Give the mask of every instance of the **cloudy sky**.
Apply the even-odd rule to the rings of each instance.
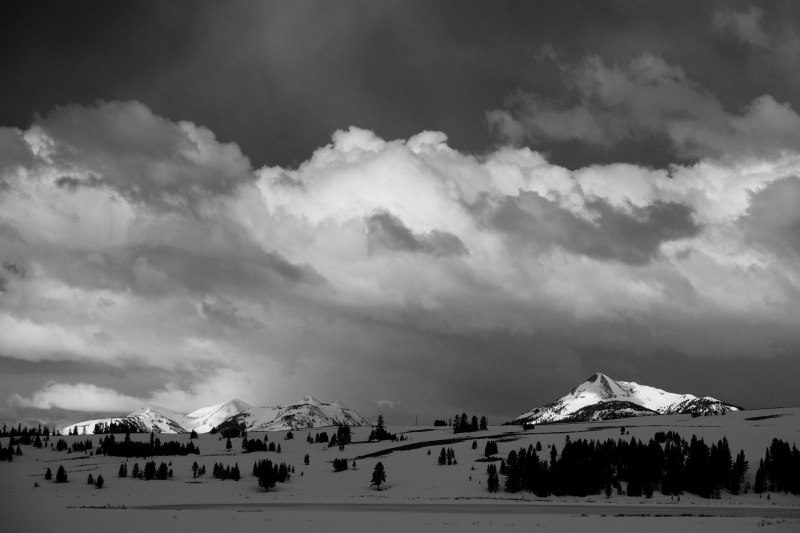
[[[400,424],[468,411],[500,422],[561,395],[595,371],[673,391],[709,395],[746,407],[800,405],[800,80],[800,8],[793,2],[282,2],[95,2],[42,4],[12,0],[0,22],[0,419],[60,421],[127,412],[149,402],[185,411],[235,398],[262,405],[289,403],[309,393]]]

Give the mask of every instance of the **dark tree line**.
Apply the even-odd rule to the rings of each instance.
[[[239,468],[237,462],[232,468],[230,465],[224,466],[220,463],[215,463],[213,467],[212,472],[213,477],[219,479],[224,480],[231,479],[238,482],[241,476]]]
[[[609,497],[615,489],[618,494],[622,494],[622,483],[626,483],[626,495],[650,497],[656,489],[667,495],[678,495],[684,492],[690,492],[706,498],[719,496],[720,488],[739,493],[748,464],[742,451],[733,459],[726,438],[709,446],[704,441],[693,436],[688,443],[673,432],[669,437],[658,435],[647,443],[633,438],[629,441],[609,439],[603,442],[581,439],[573,441],[567,437],[560,455],[554,445],[549,448],[549,457],[540,458],[534,445],[510,451],[505,461],[501,462],[499,473],[505,476],[504,488],[508,492],[529,491],[539,496],[556,495],[586,496],[604,492]]]
[[[39,425],[35,428],[29,428],[27,425],[23,427],[20,422],[17,427],[13,426],[9,429],[5,423],[0,430],[0,438],[5,437],[33,437],[37,436],[44,437],[51,435],[51,431],[48,427]]]
[[[247,434],[246,424],[243,422],[237,422],[233,420],[227,420],[218,426],[214,427],[210,430],[210,434],[221,434],[222,438],[237,438],[241,436],[246,436]]]
[[[316,433],[312,440],[312,438],[309,431],[307,438],[307,443],[329,443],[329,436],[326,431],[321,431],[323,432]]]
[[[149,441],[142,442],[138,441],[132,441],[127,433],[122,441],[118,441],[113,434],[104,437],[100,442],[97,449],[98,454],[102,453],[109,456],[128,457],[150,457],[160,455],[176,455],[183,456],[191,454],[199,454],[201,450],[190,440],[187,445],[176,441],[168,441],[163,443],[151,433]]]
[[[268,438],[265,434],[263,441],[259,439],[251,439],[243,438],[242,443],[242,448],[244,452],[249,453],[261,451],[268,452],[274,452],[281,453],[281,446],[271,441],[268,442]]]
[[[767,491],[774,492],[789,492],[793,494],[800,494],[800,451],[795,443],[790,447],[789,443],[776,438],[774,438],[765,453],[765,457],[761,459],[755,476],[754,491],[760,493]]]
[[[256,462],[253,466],[253,475],[258,478],[258,485],[267,491],[275,487],[276,483],[283,483],[289,480],[293,471],[294,473],[294,467],[290,467],[284,463],[278,464],[274,464],[269,460],[264,459]]]
[[[135,479],[152,480],[166,480],[173,477],[173,472],[171,466],[163,462],[156,466],[156,461],[149,461],[144,464],[144,467],[140,467],[138,463],[134,463],[129,476]],[[117,475],[120,477],[128,477],[128,472],[127,465],[121,465]]]
[[[335,472],[339,472],[349,469],[349,464],[347,458],[337,458],[332,460],[332,465]]]
[[[474,415],[469,419],[466,413],[462,413],[459,417],[458,415],[454,418],[453,427],[453,432],[455,433],[472,432],[482,430],[487,430],[487,420],[485,416],[482,416],[480,420]]]
[[[96,423],[93,430],[94,434],[112,434],[135,433],[145,433],[145,431],[136,424],[128,420],[121,419],[118,421],[113,421],[104,424],[100,422]]]

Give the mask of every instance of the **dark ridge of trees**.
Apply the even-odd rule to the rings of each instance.
[[[440,419],[436,419],[435,421],[434,419],[433,426],[436,427],[446,427],[450,425],[447,420]]]
[[[348,461],[346,458],[337,458],[332,461],[334,472],[338,472],[346,470],[349,468]]]
[[[789,443],[774,437],[766,451],[764,458],[760,460],[753,488],[755,492],[760,493],[767,491],[800,494],[800,451],[795,443],[790,447]]]
[[[95,434],[112,434],[135,433],[143,433],[147,432],[134,422],[125,419],[121,419],[118,421],[112,421],[106,424],[100,422],[96,423],[93,430]]]
[[[166,480],[173,477],[173,471],[166,463],[162,462],[157,466],[155,461],[149,461],[145,463],[143,468],[140,468],[138,463],[134,463],[131,473],[131,477],[134,479],[155,480]],[[127,466],[124,471],[127,475]],[[119,472],[122,473],[122,467]],[[126,477],[121,475],[120,475],[120,477]]]
[[[242,448],[245,453],[249,453],[263,451],[276,451],[276,448],[274,442],[268,442],[268,438],[265,434],[263,442],[261,439],[247,439],[245,436],[242,441]]]
[[[748,466],[743,452],[739,452],[734,462],[726,438],[710,446],[694,435],[688,443],[676,434],[658,435],[646,443],[636,439],[599,441],[580,439],[573,441],[567,436],[560,456],[555,446],[550,447],[549,459],[540,458],[534,445],[510,451],[500,467],[500,474],[506,476],[504,487],[507,492],[529,491],[541,497],[552,494],[558,496],[583,496],[604,493],[608,496],[614,491],[622,494],[622,483],[626,484],[626,495],[650,497],[659,489],[666,495],[678,495],[684,492],[690,492],[705,498],[719,498],[721,488],[736,493],[741,489],[741,483]]]
[[[253,468],[253,475],[258,478],[258,485],[264,488],[267,493],[270,489],[275,487],[276,483],[283,483],[289,480],[295,468],[287,466],[285,463],[278,464],[274,464],[269,460],[264,459],[254,463]]]
[[[220,463],[215,463],[212,470],[212,474],[214,478],[224,480],[231,479],[238,482],[241,476],[239,468],[237,462],[232,468],[230,465],[224,466]]]
[[[241,436],[246,436],[247,434],[246,424],[243,422],[237,422],[233,419],[230,419],[223,422],[217,426],[212,428],[210,432],[212,434],[220,433],[223,438],[237,438]]]
[[[323,431],[319,433],[316,433],[314,439],[314,443],[328,443],[329,441],[329,435],[324,431]]]
[[[41,424],[34,428],[29,428],[27,425],[23,427],[20,422],[16,427],[12,426],[8,428],[5,422],[0,430],[0,438],[5,437],[28,437],[32,438],[37,436],[42,437],[46,437],[51,435],[50,429],[46,426],[42,427]],[[20,442],[18,443],[27,445],[31,442]]]
[[[487,430],[487,420],[485,416],[481,417],[480,422],[477,417],[473,415],[470,420],[465,412],[458,416],[458,415],[454,418],[453,427],[453,433],[473,432],[481,430]]]
[[[171,441],[163,442],[151,432],[149,442],[131,441],[130,434],[126,434],[124,440],[118,441],[113,434],[104,437],[100,442],[97,449],[98,454],[102,453],[108,456],[127,457],[141,457],[141,458],[164,455],[165,456],[176,455],[183,456],[191,454],[200,454],[199,450],[191,440],[186,444],[175,441]]]

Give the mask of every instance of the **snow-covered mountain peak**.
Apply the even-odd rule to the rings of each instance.
[[[164,433],[187,433],[193,431],[200,433],[206,433],[226,422],[245,423],[248,428],[259,431],[271,431],[329,426],[341,424],[353,426],[370,425],[370,421],[358,413],[340,404],[323,402],[312,396],[306,396],[301,402],[286,406],[266,407],[254,407],[243,401],[236,399],[195,410],[188,414],[183,414],[158,406],[148,406],[140,408],[126,416],[86,421],[64,427],[59,430],[63,433],[77,431],[77,434],[92,434],[96,426],[102,427],[121,424],[133,431]]]
[[[533,409],[519,416],[516,420],[522,423],[536,423],[581,420],[589,420],[659,414],[717,414],[739,409],[710,397],[699,398],[690,394],[677,394],[633,382],[617,381],[602,373],[596,373],[571,390],[569,394],[542,407]]]
[[[601,399],[605,399],[618,398],[622,396],[628,396],[629,392],[625,389],[617,382],[606,375],[601,373],[596,373],[572,390],[571,395],[577,397],[593,395]]]

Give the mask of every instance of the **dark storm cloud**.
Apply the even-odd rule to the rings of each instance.
[[[1,124],[11,125],[0,134],[0,259],[26,267],[25,282],[4,270],[0,309],[0,351],[31,366],[0,365],[0,386],[24,409],[53,405],[86,409],[83,393],[125,407],[146,400],[189,409],[248,393],[253,402],[291,402],[299,391],[373,407],[377,402],[438,417],[485,408],[495,422],[555,398],[596,370],[681,392],[710,393],[753,407],[760,392],[740,389],[753,373],[764,388],[775,362],[783,373],[769,402],[798,402],[798,391],[786,380],[797,371],[797,183],[800,116],[796,3],[786,2],[608,2],[293,2],[89,3],[80,6],[17,1],[0,21]],[[703,370],[685,389],[679,377],[687,368]]]
[[[250,163],[235,144],[219,144],[210,130],[187,122],[175,123],[153,114],[148,108],[137,102],[100,102],[93,107],[72,106],[58,107],[36,123],[53,147],[47,157],[52,163],[67,168],[85,169],[88,173],[84,178],[68,176],[57,179],[58,186],[111,187],[130,199],[163,206],[193,204],[201,197],[229,193],[241,183],[252,178]]]
[[[468,253],[462,241],[456,236],[446,231],[434,230],[422,235],[416,235],[403,224],[402,220],[387,211],[381,211],[372,214],[366,218],[368,245],[371,252],[382,250],[406,252],[420,252],[440,257],[445,256],[462,255]]]
[[[592,54],[609,64],[624,63],[646,51],[682,67],[687,76],[717,96],[726,110],[738,110],[764,93],[800,109],[800,75],[790,66],[796,64],[797,5],[793,2],[666,2],[592,1],[570,2],[568,9],[556,2],[361,2],[194,2],[186,4],[87,1],[79,6],[13,1],[0,24],[0,70],[3,74],[5,98],[0,103],[0,123],[27,127],[32,116],[68,102],[88,104],[99,98],[110,100],[138,99],[163,116],[205,124],[226,141],[235,140],[256,164],[292,165],[305,159],[315,148],[324,144],[332,131],[353,124],[376,131],[385,138],[407,137],[428,128],[447,132],[454,147],[478,153],[495,144],[484,123],[485,110],[501,108],[504,99],[518,90],[552,100],[564,93],[564,75],[556,66],[535,61],[544,46],[552,46],[569,66]],[[557,162],[573,168],[591,161],[666,162],[660,142],[643,154],[641,143],[612,151],[544,143]],[[749,27],[759,27],[772,39],[774,47],[742,46],[737,35],[749,35]],[[755,26],[747,26],[748,13],[763,11]]]
[[[557,246],[574,253],[602,260],[613,260],[634,265],[645,264],[658,256],[660,245],[668,241],[695,236],[701,230],[693,220],[691,207],[676,203],[656,202],[643,208],[632,207],[629,213],[622,211],[601,200],[590,200],[585,207],[594,220],[581,218],[552,201],[533,193],[524,193],[517,197],[507,197],[494,206],[485,201],[474,205],[478,215],[493,228],[509,234],[521,242],[544,247]]]

